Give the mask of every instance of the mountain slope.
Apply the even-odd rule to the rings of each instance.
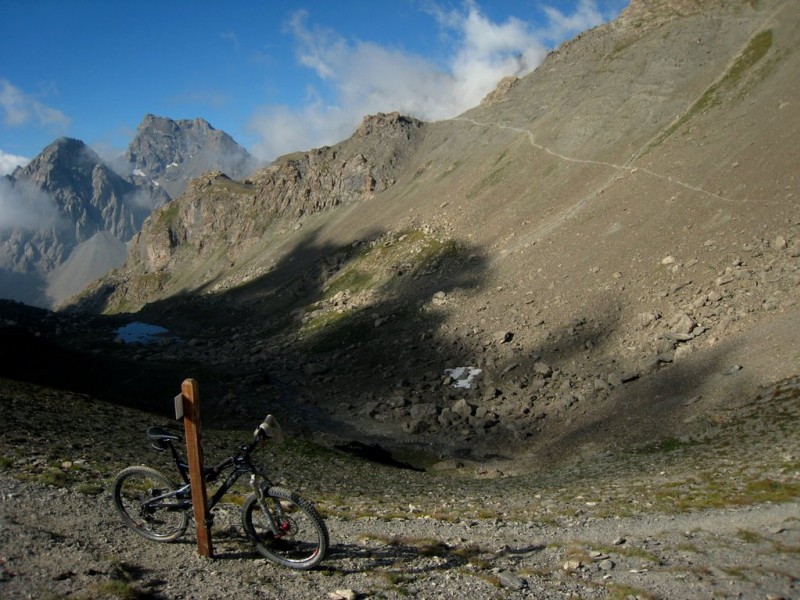
[[[66,260],[48,274],[48,294],[54,298],[68,298],[82,291],[88,282],[92,282],[102,277],[111,270],[116,268],[123,264],[127,253],[127,245],[108,231],[102,230],[87,240],[76,245]]]
[[[800,246],[797,191],[800,121],[796,45],[800,16],[794,2],[674,2],[634,2],[616,22],[591,30],[553,52],[535,72],[520,81],[506,81],[477,108],[449,121],[421,124],[394,114],[367,118],[353,137],[333,147],[285,157],[241,183],[217,175],[197,179],[182,197],[155,213],[135,241],[124,270],[87,295],[77,306],[110,312],[139,309],[199,337],[207,346],[173,351],[228,366],[242,398],[264,370],[299,390],[297,403],[317,411],[314,426],[345,436],[377,437],[432,454],[514,454],[546,459],[672,436],[686,440],[701,434],[720,411],[755,394],[758,387],[797,373],[800,350],[789,332],[796,325]],[[454,388],[442,372],[466,365],[483,370],[473,389]],[[772,354],[751,355],[749,346]]]

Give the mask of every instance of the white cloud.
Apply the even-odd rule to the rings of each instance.
[[[70,119],[61,111],[44,105],[34,96],[24,92],[4,79],[0,79],[0,111],[3,115],[2,120],[5,125],[13,127],[23,126],[32,123],[40,126],[51,127],[58,129],[64,129],[70,124]]]
[[[26,165],[30,160],[28,158],[4,152],[3,150],[0,150],[0,177],[7,174],[11,174],[17,167]]]
[[[58,224],[61,219],[54,199],[43,191],[26,182],[18,182],[16,187],[4,178],[0,178],[0,231],[15,229],[31,230]]]
[[[316,74],[331,100],[323,102],[320,90],[310,89],[306,104],[298,109],[281,106],[264,106],[250,119],[250,127],[262,139],[250,150],[261,160],[270,160],[284,153],[335,143],[350,136],[365,114],[396,111],[428,121],[451,118],[473,107],[507,75],[524,76],[537,67],[547,54],[546,42],[559,41],[604,21],[593,0],[581,0],[574,14],[568,15],[556,8],[546,7],[542,9],[550,24],[545,28],[534,28],[533,24],[514,18],[496,24],[485,16],[475,2],[467,0],[460,10],[445,11],[435,5],[428,5],[428,11],[437,21],[443,33],[453,39],[453,52],[441,66],[421,56],[389,49],[370,42],[350,42],[331,30],[308,26],[308,13],[299,10],[286,25],[295,38],[299,63]]]

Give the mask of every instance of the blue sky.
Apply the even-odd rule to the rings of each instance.
[[[549,50],[586,29],[616,17],[628,0],[330,0],[284,1],[138,0],[0,0],[0,174],[10,171],[14,164],[33,157],[60,135],[79,138],[107,158],[124,151],[146,113],[177,119],[201,117],[230,134],[259,159],[269,161],[281,154],[335,143],[349,136],[364,115],[395,110],[429,121],[453,117],[478,103],[504,75],[525,75],[537,66]]]

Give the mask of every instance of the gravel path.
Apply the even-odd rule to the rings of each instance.
[[[505,522],[494,519],[459,519],[454,522],[425,518],[328,518],[332,549],[322,568],[312,572],[296,572],[271,565],[252,551],[238,524],[238,506],[224,504],[219,510],[213,531],[216,559],[199,558],[192,534],[175,544],[157,544],[140,538],[121,524],[112,506],[110,494],[86,495],[72,490],[19,481],[4,474],[0,476],[0,595],[4,598],[327,598],[338,591],[342,597],[383,598],[687,598],[714,597],[797,598],[800,593],[798,554],[800,547],[800,504],[794,502],[670,515],[641,515],[623,518],[594,518],[585,514],[551,523],[531,522]]]

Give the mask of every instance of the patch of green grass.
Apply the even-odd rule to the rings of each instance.
[[[764,540],[762,535],[756,532],[749,530],[739,529],[737,532],[737,537],[743,541],[747,543],[758,543]]]
[[[68,487],[71,482],[69,477],[63,470],[56,468],[49,468],[38,475],[37,479],[40,484],[58,487]]]
[[[112,580],[104,582],[91,584],[83,594],[78,597],[82,600],[137,600],[144,597],[136,588],[127,582],[119,580]]]
[[[732,577],[742,580],[747,580],[747,572],[750,568],[739,566],[724,566],[720,567],[723,572]]]
[[[421,543],[419,546],[419,552],[421,556],[430,557],[447,557],[450,553],[450,548],[443,542],[434,540]]]
[[[674,437],[670,437],[642,447],[636,450],[636,453],[641,454],[657,454],[673,452],[691,445],[689,442],[686,442]]]
[[[0,469],[8,469],[12,468],[14,464],[14,460],[10,458],[4,456],[0,456]]]
[[[775,542],[773,545],[774,551],[777,552],[792,555],[796,555],[800,556],[800,545],[794,544],[788,544],[781,542]]]
[[[399,587],[411,580],[410,576],[400,571],[375,570],[371,573],[383,579],[388,584],[394,587],[396,592],[402,595],[406,595],[407,593]]]
[[[772,30],[770,29],[761,32],[751,39],[748,45],[720,83],[720,87],[732,87],[739,83],[745,73],[758,62],[763,58],[772,46],[774,38]]]
[[[179,212],[179,205],[177,201],[171,201],[164,205],[155,212],[154,216],[154,220],[157,228],[161,229],[173,225],[177,220]]]
[[[342,322],[355,316],[352,311],[329,311],[311,319],[303,326],[302,333],[306,335],[312,335],[320,331],[342,323]]]
[[[358,268],[353,268],[345,271],[330,284],[325,290],[323,296],[324,299],[330,299],[338,293],[347,290],[352,294],[356,294],[368,288],[373,280],[373,276],[369,273]]]
[[[466,192],[465,196],[468,200],[474,198],[497,184],[505,178],[508,165],[502,165],[494,170],[476,184],[469,190]]]
[[[467,575],[472,575],[477,577],[481,579],[490,585],[498,588],[502,586],[500,578],[496,575],[491,574],[482,572],[477,574],[466,571],[463,573]]]
[[[86,495],[98,495],[103,492],[104,489],[102,485],[91,483],[80,483],[74,487],[74,490],[79,493]]]
[[[666,129],[650,145],[648,150],[661,144],[668,138],[697,115],[721,103],[723,93],[736,87],[748,71],[767,54],[773,43],[773,33],[771,29],[761,32],[752,38],[747,46],[726,73],[723,78],[711,85],[697,101],[675,122]]]
[[[614,47],[609,54],[607,58],[610,60],[612,60],[636,43],[640,38],[631,36],[626,39],[621,40],[616,42]]]
[[[410,281],[436,272],[444,261],[454,259],[459,253],[458,244],[453,240],[442,240],[427,232],[419,230],[406,230],[389,234],[370,242],[341,249],[332,255],[336,258],[334,273],[321,283],[322,295],[301,309],[307,313],[316,313],[305,319],[299,331],[301,336],[313,336],[313,342],[317,350],[360,342],[370,338],[374,332],[374,321],[363,316],[372,303],[361,294],[368,291],[383,301],[391,301],[407,290]],[[329,301],[338,294],[347,291],[350,300],[342,306],[332,306]],[[398,312],[392,311],[397,318]]]
[[[744,493],[746,499],[752,499],[756,502],[785,502],[793,500],[800,497],[800,482],[788,482],[778,481],[771,479],[764,479],[748,483]]]
[[[223,188],[228,191],[235,194],[253,194],[255,189],[253,185],[238,181],[225,177],[221,177],[214,180],[214,186]]]
[[[762,479],[733,486],[730,481],[710,477],[701,482],[689,480],[646,490],[643,494],[656,509],[670,512],[686,512],[694,510],[740,506],[770,502],[778,503],[792,501],[800,496],[800,482],[785,482],[772,479]]]

